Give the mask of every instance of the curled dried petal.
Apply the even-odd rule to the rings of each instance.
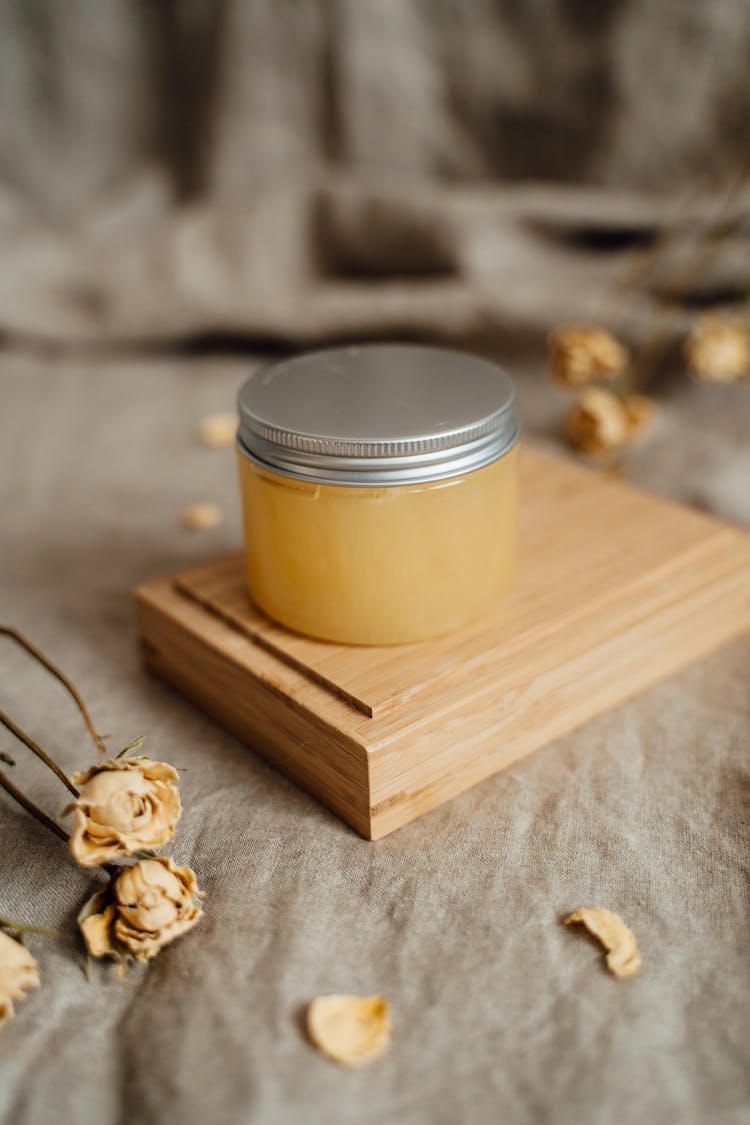
[[[606,962],[609,971],[618,978],[625,978],[635,975],[641,967],[641,958],[638,951],[635,937],[619,915],[602,908],[592,907],[584,907],[575,911],[564,920],[566,925],[581,923],[589,932],[598,939],[607,951]]]
[[[351,995],[334,995],[321,996],[312,1001],[307,1010],[307,1029],[311,1040],[327,1057],[344,1066],[355,1067],[371,1061],[385,1054],[390,1044],[390,1015],[388,1002],[380,996],[359,997]]]

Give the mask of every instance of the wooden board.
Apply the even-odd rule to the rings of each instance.
[[[378,838],[750,627],[750,536],[734,527],[526,447],[521,458],[520,580],[513,597],[478,625],[436,641],[402,646],[355,647],[320,642],[285,631],[254,609],[246,593],[241,553],[139,587],[136,599],[145,662],[317,796],[365,837]]]

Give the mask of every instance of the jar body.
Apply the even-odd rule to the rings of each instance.
[[[513,586],[517,543],[517,445],[495,461],[463,475],[421,483],[377,487],[314,483],[287,476],[264,467],[238,448],[249,591],[254,602],[264,613],[289,629],[324,640],[354,644],[398,644],[428,639],[463,627],[491,610]]]

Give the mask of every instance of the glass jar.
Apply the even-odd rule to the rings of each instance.
[[[518,434],[513,383],[501,369],[486,360],[441,349],[404,345],[370,345],[323,350],[259,368],[243,385],[239,397],[238,455],[244,520],[248,586],[253,601],[267,615],[288,628],[320,639],[355,644],[392,644],[424,640],[463,627],[492,609],[512,587],[515,572],[517,507],[516,445]]]

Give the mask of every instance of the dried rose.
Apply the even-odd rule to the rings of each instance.
[[[556,381],[567,387],[579,388],[595,382],[615,379],[623,373],[629,361],[628,351],[611,333],[599,327],[574,324],[560,327],[550,336],[550,359],[552,374]]]
[[[630,433],[627,413],[622,399],[613,393],[602,388],[589,388],[580,397],[568,415],[565,423],[566,435],[572,447],[586,454],[596,455],[619,449],[627,443]]]
[[[710,382],[736,382],[750,373],[750,323],[735,316],[715,313],[705,315],[697,320],[690,335],[684,344],[683,353],[690,369],[698,380]]]
[[[124,869],[114,882],[111,891],[93,896],[79,915],[78,922],[90,956],[98,958],[131,956],[140,961],[151,960],[165,946],[194,927],[202,916],[202,907],[196,874],[190,867],[176,867],[170,857],[157,857],[140,861]]]
[[[26,948],[7,934],[0,930],[0,1025],[12,1018],[14,1011],[14,1001],[23,1001],[26,991],[39,986],[39,975],[36,961]]]
[[[174,784],[178,777],[177,771],[170,765],[140,756],[132,758],[122,757],[97,764],[85,772],[73,774],[74,783],[81,786],[80,795],[73,804],[74,824],[70,840],[71,851],[78,862],[85,866],[94,866],[111,861],[120,856],[160,847],[172,839],[181,810],[179,794]]]

